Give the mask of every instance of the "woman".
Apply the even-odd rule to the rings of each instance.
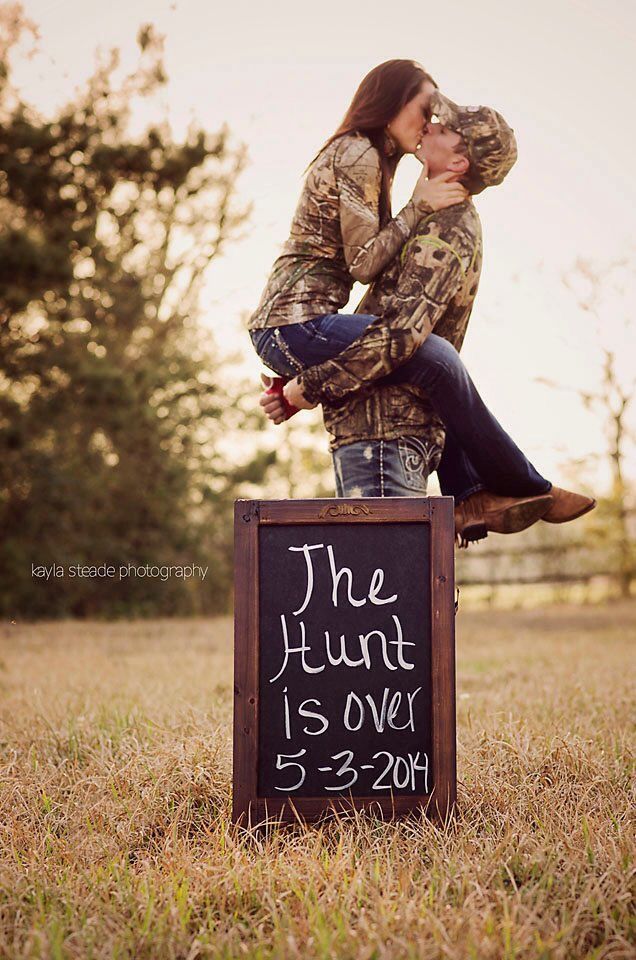
[[[397,162],[406,151],[417,154],[430,113],[430,98],[436,87],[418,64],[397,60],[376,66],[363,80],[340,127],[321,150],[310,169],[291,228],[290,237],[273,270],[260,303],[249,324],[253,343],[264,362],[283,376],[298,373],[317,362],[312,337],[325,337],[320,328],[352,332],[375,318],[336,313],[347,302],[354,280],[369,282],[394,259],[411,236],[423,214],[463,201],[468,193],[448,172],[428,181],[424,170],[409,202],[395,218],[390,219],[390,187]],[[506,443],[506,484],[512,478],[511,489],[498,492],[542,501],[524,514],[525,522],[505,532],[525,527],[549,510],[551,484],[537,472],[489,414],[470,383],[471,395],[466,397],[466,409],[475,407],[475,395],[483,408],[482,418],[494,446]],[[420,373],[440,380],[438,359],[440,338],[430,335],[417,354],[425,363]],[[455,438],[470,445],[474,432],[460,415]],[[297,406],[307,406],[297,384],[291,383],[284,391]],[[444,409],[442,381],[438,413],[450,425],[450,411]],[[485,535],[479,524],[473,522],[468,540]],[[468,384],[469,378],[458,378]]]
[[[367,284],[394,258],[412,234],[421,215],[466,199],[466,190],[460,184],[427,180],[424,170],[414,188],[412,197],[394,219],[390,215],[390,188],[397,164],[404,153],[415,153],[430,114],[429,101],[435,86],[423,69],[411,61],[393,60],[374,68],[362,81],[341,124],[312,162],[292,223],[289,238],[275,264],[258,307],[248,323],[258,353],[259,331],[314,319],[317,315],[337,311],[347,303],[355,279]]]

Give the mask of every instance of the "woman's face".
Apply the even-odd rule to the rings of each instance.
[[[414,153],[423,136],[425,125],[430,119],[430,97],[435,88],[431,81],[425,80],[417,94],[406,104],[390,122],[387,127],[390,134],[404,153]]]

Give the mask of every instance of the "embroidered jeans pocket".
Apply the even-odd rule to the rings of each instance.
[[[399,457],[405,485],[411,489],[421,491],[425,496],[427,489],[427,481],[431,472],[436,469],[440,452],[439,448],[416,437],[403,437],[398,440]]]

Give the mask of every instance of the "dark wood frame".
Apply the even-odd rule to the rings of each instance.
[[[456,802],[455,612],[454,603],[454,502],[452,497],[408,498],[391,498],[278,500],[235,500],[234,529],[235,537],[234,662],[233,822],[253,826],[271,818],[285,822],[301,820],[314,821],[331,811],[369,808],[386,816],[400,816],[421,808],[436,819],[446,820],[452,813]],[[388,797],[261,797],[257,796],[259,660],[259,527],[266,524],[315,524],[334,523],[340,520],[345,523],[429,522],[431,526],[430,546],[431,594],[431,662],[433,755],[431,760],[434,788],[431,794]]]

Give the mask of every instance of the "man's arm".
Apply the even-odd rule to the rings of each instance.
[[[334,358],[307,369],[298,377],[304,394],[309,402],[337,405],[350,396],[371,386],[374,381],[390,374],[395,368],[408,360],[425,339],[445,312],[462,283],[465,272],[466,251],[460,236],[451,234],[448,240],[440,238],[437,222],[426,223],[425,232],[412,238],[402,251],[399,277],[392,296],[385,299],[383,313],[372,322],[364,333]]]

